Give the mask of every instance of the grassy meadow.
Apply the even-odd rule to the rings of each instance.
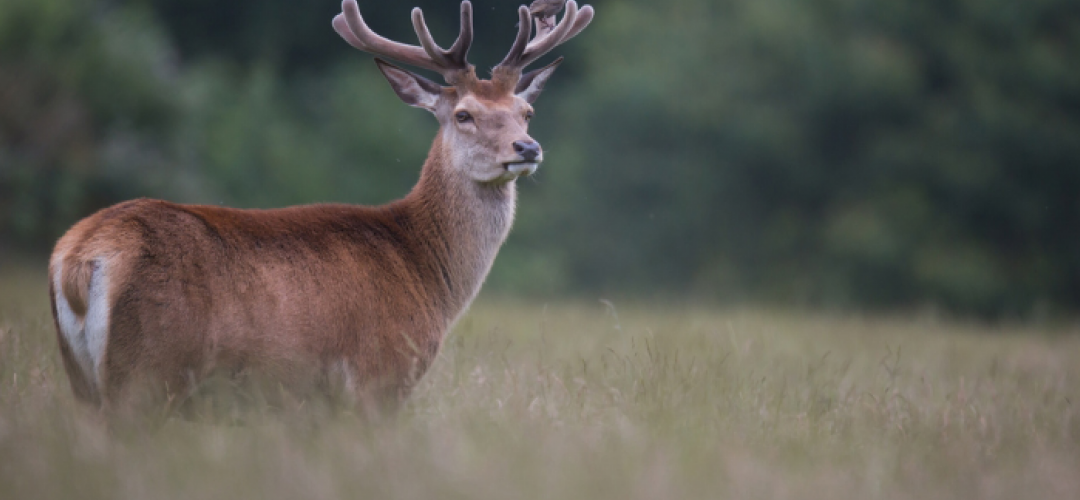
[[[453,331],[437,361],[405,408],[393,418],[371,424],[347,411],[330,411],[301,404],[268,412],[253,404],[203,418],[167,418],[148,429],[109,429],[74,403],[57,352],[41,269],[8,270],[0,283],[0,499],[155,499],[228,498],[291,499],[381,498],[526,499],[797,498],[801,499],[1080,498],[1080,336],[1076,326],[983,325],[945,320],[929,315],[878,317],[851,314],[600,302],[534,303],[483,295]]]

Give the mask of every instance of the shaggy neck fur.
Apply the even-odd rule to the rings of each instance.
[[[393,205],[392,209],[403,211],[415,228],[424,228],[415,234],[414,246],[433,258],[417,260],[431,262],[435,269],[421,270],[421,274],[429,284],[441,292],[439,299],[446,320],[452,324],[476,296],[493,263],[498,250],[507,237],[513,221],[516,197],[516,181],[494,184],[482,184],[469,177],[467,165],[452,165],[452,156],[444,144],[441,131],[436,138],[423,168],[419,182],[407,196]]]

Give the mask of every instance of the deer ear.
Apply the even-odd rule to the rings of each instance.
[[[434,112],[438,100],[441,95],[442,87],[438,84],[419,75],[393,65],[379,58],[375,58],[376,63],[383,74],[387,79],[395,92],[406,104]]]
[[[537,69],[527,73],[520,78],[514,93],[529,103],[535,102],[544,87],[545,83],[555,70],[563,61],[564,57],[560,57],[552,63],[542,68]]]

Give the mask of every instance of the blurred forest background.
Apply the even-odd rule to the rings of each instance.
[[[748,300],[823,307],[904,308],[932,305],[965,314],[1013,317],[1078,312],[1080,299],[1080,3],[1073,0],[596,0],[597,19],[582,35],[552,53],[568,57],[539,102],[532,133],[545,147],[547,160],[535,179],[523,181],[517,225],[488,283],[495,289],[535,295],[575,294]],[[137,196],[255,208],[326,201],[376,204],[403,196],[414,183],[437,126],[430,115],[399,103],[367,55],[353,50],[332,31],[329,20],[341,9],[336,0],[4,0],[0,5],[0,254],[43,256],[68,225],[100,207]],[[415,4],[423,8],[437,40],[448,44],[457,31],[457,0],[361,1],[361,12],[378,33],[415,44],[408,13]],[[470,58],[482,71],[498,62],[513,41],[516,1],[474,0],[478,37]]]

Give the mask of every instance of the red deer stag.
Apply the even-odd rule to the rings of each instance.
[[[532,174],[543,159],[541,146],[527,134],[533,103],[561,60],[523,75],[523,68],[582,31],[593,18],[593,8],[568,2],[561,23],[539,26],[535,37],[528,7],[519,7],[520,27],[512,48],[487,81],[480,79],[466,59],[473,37],[471,3],[462,1],[459,37],[448,51],[435,44],[418,7],[411,14],[420,45],[407,45],[378,36],[365,23],[354,0],[346,0],[332,27],[356,49],[442,74],[448,88],[375,57],[378,67],[404,103],[433,112],[440,125],[415,187],[403,199],[378,207],[324,204],[268,210],[247,210],[140,199],[108,207],[80,221],[59,240],[50,259],[50,293],[62,359],[76,398],[107,410],[127,406],[137,387],[150,382],[152,393],[185,396],[210,373],[260,373],[289,389],[341,388],[349,400],[387,404],[405,397],[436,356],[446,333],[475,297],[511,227],[516,201],[515,179]]]

